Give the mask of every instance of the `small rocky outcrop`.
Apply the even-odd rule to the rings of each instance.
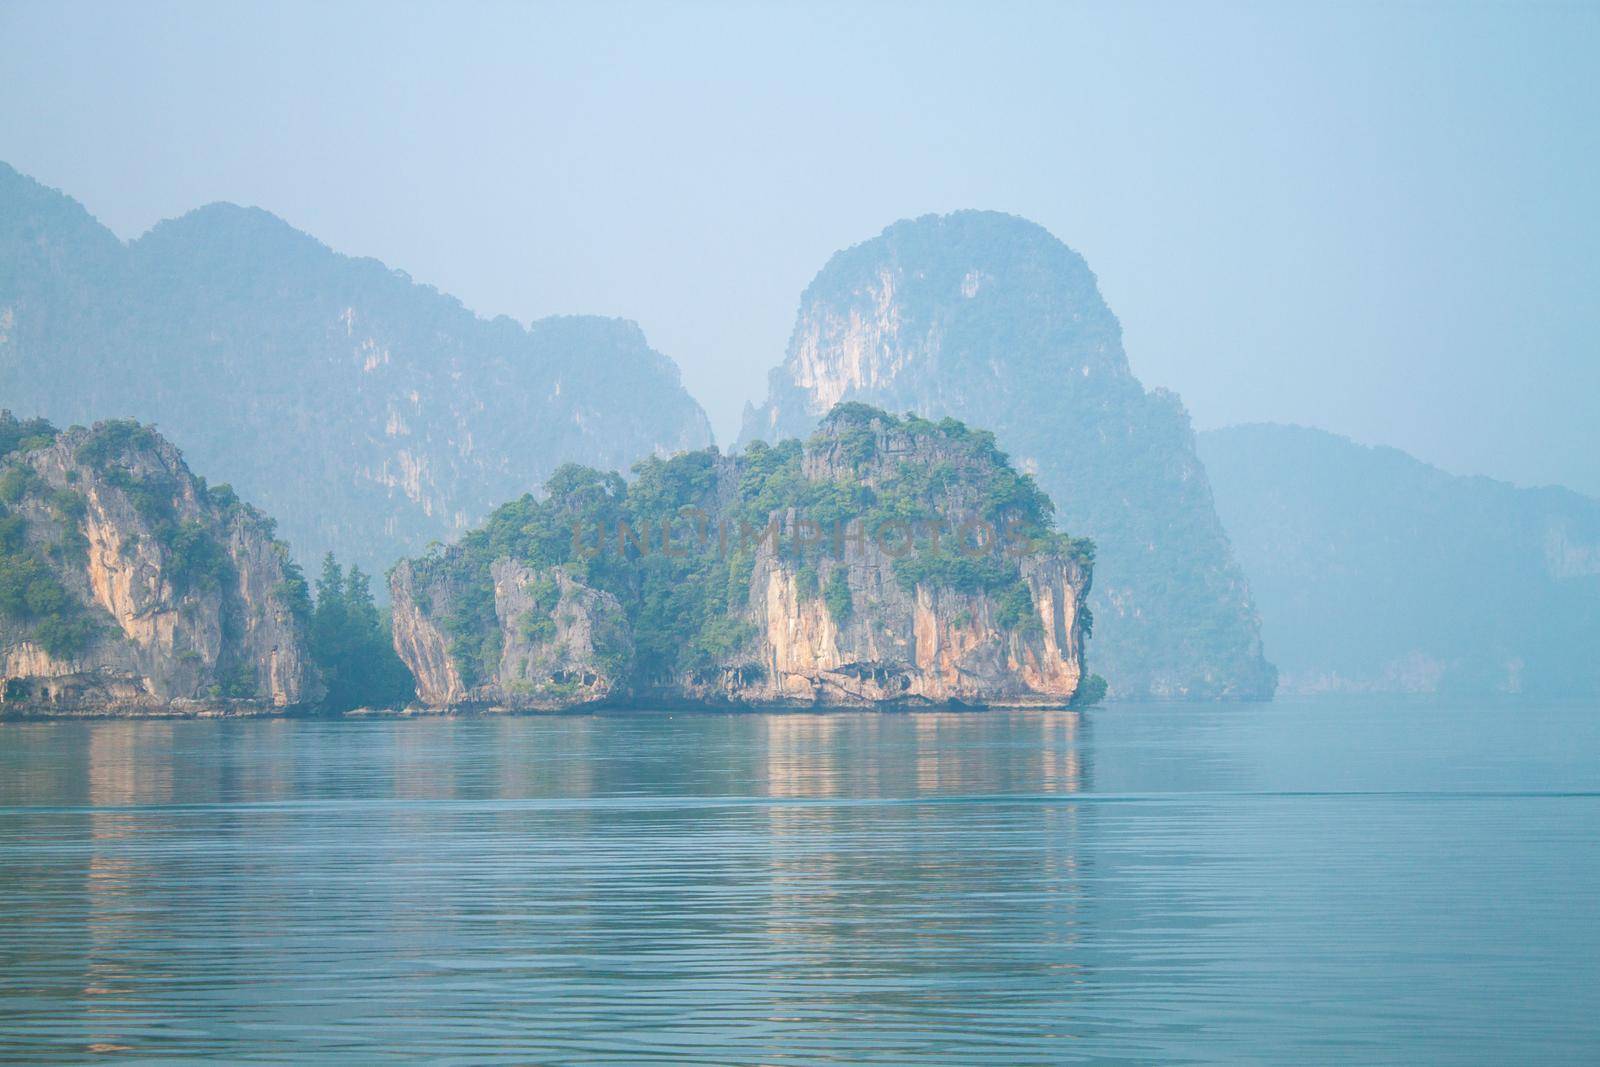
[[[284,545],[273,538],[273,523],[222,486],[211,488],[190,473],[176,449],[150,429],[131,422],[112,422],[58,433],[42,423],[20,423],[7,413],[0,417],[0,683],[5,712],[30,714],[254,713],[313,703],[323,691],[305,641],[306,588]]]
[[[396,649],[418,679],[419,699],[435,707],[562,708],[594,703],[868,706],[904,704],[1010,706],[1069,704],[1083,685],[1093,547],[1049,530],[1050,504],[1029,478],[1012,470],[989,436],[957,424],[902,420],[862,405],[846,405],[804,447],[797,440],[730,458],[709,451],[642,463],[631,487],[615,476],[573,468],[558,473],[545,500],[526,498],[504,507],[459,545],[398,566],[390,575]]]
[[[403,562],[390,574],[395,648],[416,677],[418,698],[429,706],[479,706],[520,710],[551,710],[582,704],[607,702],[625,693],[633,652],[627,618],[613,595],[585,586],[554,566],[538,569],[503,558],[492,565],[494,625],[485,631],[451,635],[440,621],[455,618],[468,591],[439,571],[422,580],[410,562]],[[484,643],[492,648],[493,671],[487,674],[473,667]]]

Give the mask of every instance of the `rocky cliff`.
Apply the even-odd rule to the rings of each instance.
[[[7,413],[0,417],[0,692],[7,713],[137,713],[155,710],[249,712],[311,704],[322,690],[305,642],[306,591],[283,543],[274,539],[272,523],[224,487],[211,488],[191,474],[173,445],[133,422],[114,422],[58,433],[42,422],[19,423]]]
[[[727,458],[712,450],[641,464],[631,487],[615,475],[568,468],[553,478],[544,501],[529,497],[504,507],[460,545],[399,566],[390,574],[396,644],[426,704],[543,708],[636,701],[861,707],[892,704],[1065,705],[1082,691],[1093,547],[1050,531],[1049,501],[994,448],[992,438],[955,423],[903,420],[857,405],[841,409],[803,446],[796,440]]]
[[[422,585],[410,563],[402,562],[391,575],[395,648],[417,678],[417,697],[427,706],[491,705],[546,709],[605,702],[625,694],[632,657],[631,637],[623,610],[615,596],[579,583],[558,567],[535,568],[502,558],[491,566],[495,627],[489,635],[478,635],[499,649],[488,673],[464,668],[452,651],[452,641],[440,624],[459,610],[458,598],[468,594],[443,574]]]
[[[1085,261],[1043,229],[1022,219],[990,212],[963,212],[896,223],[876,238],[835,255],[805,290],[785,361],[771,373],[769,398],[747,412],[741,443],[807,434],[836,403],[855,400],[933,418],[949,416],[993,430],[1000,444],[1053,497],[1063,526],[1095,540],[1102,548],[1095,594],[1096,662],[1117,695],[1202,699],[1271,697],[1276,675],[1263,656],[1253,599],[1217,517],[1186,413],[1176,395],[1143,387],[1131,374],[1118,325]]]
[[[1073,699],[1083,675],[1082,596],[1088,577],[1078,564],[1059,554],[1041,552],[1024,557],[1020,569],[1032,611],[1022,618],[1003,619],[1004,605],[995,593],[932,580],[905,586],[894,572],[895,557],[870,541],[847,545],[844,557],[818,567],[816,582],[823,588],[845,587],[852,610],[841,617],[822,594],[809,588],[803,565],[784,560],[777,551],[763,550],[753,572],[746,617],[756,632],[738,664],[687,670],[661,692],[664,697],[768,705],[864,706],[906,703],[987,706],[1064,706]]]
[[[482,519],[495,505],[539,485],[562,461],[623,468],[643,456],[705,446],[712,440],[708,420],[681,385],[676,365],[649,346],[633,322],[592,317],[550,318],[525,327],[508,318],[480,319],[457,301],[373,260],[342,256],[264,211],[220,204],[197,209],[125,245],[74,201],[0,164],[0,394],[12,409],[66,423],[129,416],[158,424],[198,468],[222,476],[278,519],[291,542],[311,560],[330,549],[372,573]]]

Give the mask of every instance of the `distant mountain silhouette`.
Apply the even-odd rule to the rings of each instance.
[[[1395,449],[1367,447],[1322,430],[1262,423],[1203,433],[1199,439],[1219,510],[1261,606],[1267,652],[1280,667],[1286,691],[1600,693],[1600,501],[1560,488],[1523,489],[1486,478],[1452,476]]]
[[[265,211],[219,203],[200,208],[125,245],[75,201],[0,164],[0,401],[21,415],[43,414],[61,424],[127,416],[158,424],[194,464],[275,516],[302,560],[330,550],[373,571],[464,529],[502,502],[538,486],[564,461],[625,468],[644,456],[707,445],[712,435],[706,415],[682,387],[676,365],[650,348],[635,323],[595,317],[551,317],[525,328],[509,318],[480,319],[456,300],[374,260],[342,256]]]

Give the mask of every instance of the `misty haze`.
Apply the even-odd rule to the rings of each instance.
[[[1600,449],[1600,182],[1600,6],[721,5],[48,4],[21,0],[0,15],[0,535],[0,1062],[500,1060],[549,1063],[1588,1062],[1600,1055]]]

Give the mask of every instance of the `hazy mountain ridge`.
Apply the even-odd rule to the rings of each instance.
[[[545,318],[526,329],[510,318],[480,319],[456,300],[374,260],[344,257],[263,210],[216,203],[162,223],[126,246],[74,201],[0,164],[0,395],[21,414],[41,413],[63,423],[126,415],[157,423],[201,467],[231,481],[270,512],[305,559],[331,548],[371,570],[465,528],[503,500],[525,493],[566,460],[625,467],[642,456],[704,446],[712,438],[706,415],[683,388],[675,364],[649,347],[635,323],[592,317]]]
[[[1100,565],[1092,604],[1097,621],[1096,662],[1118,695],[1205,698],[1267,698],[1274,689],[1274,671],[1264,658],[1251,594],[1217,518],[1187,415],[1178,397],[1163,389],[1146,390],[1131,373],[1121,342],[1121,330],[1084,259],[1035,223],[994,212],[968,211],[897,222],[877,237],[836,254],[805,290],[785,361],[771,373],[768,401],[747,409],[741,442],[806,433],[831,405],[846,398],[931,417],[951,416],[994,431],[1002,448],[1054,498],[1061,527],[1098,542]]]
[[[1453,476],[1393,448],[1365,446],[1326,431],[1296,426],[1256,424],[1202,433],[1199,440],[1219,508],[1260,603],[1267,651],[1280,666],[1286,691],[1600,693],[1595,641],[1600,635],[1600,500],[1558,487],[1522,488],[1480,476]]]

